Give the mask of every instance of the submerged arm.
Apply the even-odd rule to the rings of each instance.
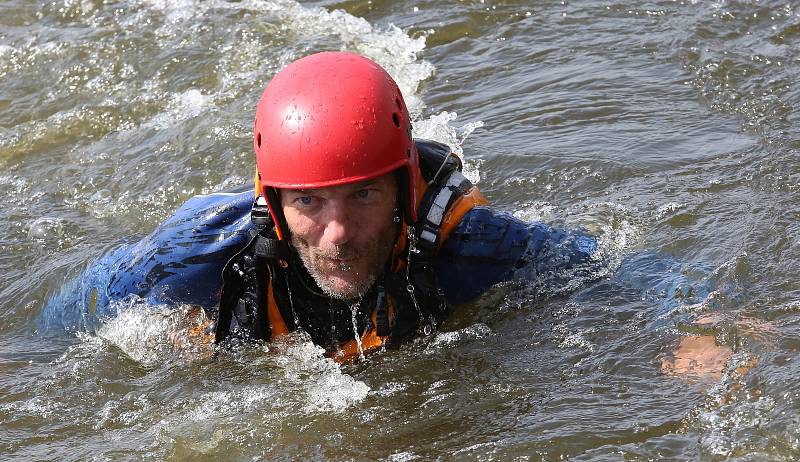
[[[569,231],[555,228],[539,222],[528,223],[518,219],[509,214],[486,207],[475,207],[465,216],[457,227],[448,237],[434,263],[439,282],[449,302],[454,304],[463,303],[479,296],[496,283],[513,280],[529,281],[537,287],[547,290],[558,290],[575,280],[583,280],[585,272],[589,274],[598,261],[592,257],[598,247],[596,239],[580,230]]]

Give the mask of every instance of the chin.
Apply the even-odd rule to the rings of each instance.
[[[350,300],[358,298],[364,295],[372,285],[373,281],[359,280],[355,281],[345,280],[335,277],[333,278],[328,278],[322,288],[328,295],[341,300]]]

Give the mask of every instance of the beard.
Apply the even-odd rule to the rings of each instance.
[[[322,291],[329,297],[340,300],[352,300],[361,298],[373,285],[378,277],[383,271],[396,241],[399,230],[395,222],[390,222],[386,228],[381,230],[377,238],[372,240],[365,244],[357,244],[349,243],[326,249],[312,248],[307,241],[295,235],[291,236],[291,241],[306,269]]]

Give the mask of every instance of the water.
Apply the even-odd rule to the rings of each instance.
[[[65,1],[36,3],[11,0],[0,5],[0,302],[0,453],[4,460],[236,460],[310,459],[403,461],[437,459],[524,460],[796,460],[800,455],[800,388],[796,382],[800,324],[799,130],[800,5],[785,1],[423,1],[242,1]],[[349,49],[375,58],[396,77],[413,112],[416,134],[448,142],[465,156],[467,171],[494,204],[521,217],[586,228],[601,237],[608,273],[599,279],[542,292],[520,285],[502,285],[454,314],[440,333],[351,365],[334,365],[300,333],[283,342],[212,358],[202,349],[186,348],[188,307],[148,306],[139,300],[124,300],[118,318],[92,330],[37,336],[34,321],[45,300],[92,259],[149,231],[190,196],[249,183],[252,174],[251,127],[255,100],[272,74],[295,58],[323,49]],[[731,356],[719,377],[674,377],[662,370],[683,340],[703,334]]]
[[[355,303],[350,306],[351,317],[353,332],[356,333],[358,332],[358,326],[357,321],[358,311],[360,300],[356,303]],[[357,347],[358,359],[363,360],[365,359],[364,352],[362,346],[362,341],[360,336],[354,335],[355,342]]]

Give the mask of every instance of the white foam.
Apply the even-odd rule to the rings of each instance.
[[[314,344],[302,332],[293,334],[248,353],[258,355],[255,366],[259,368],[275,366],[282,372],[268,385],[247,386],[235,392],[217,391],[207,394],[200,405],[194,406],[183,418],[199,421],[230,412],[231,407],[245,409],[271,402],[277,388],[289,388],[299,397],[306,412],[340,412],[366,399],[371,387],[343,372],[339,365],[324,356],[324,350]],[[190,319],[190,308],[149,305],[134,296],[118,307],[118,315],[98,328],[95,335],[79,333],[82,344],[76,347],[78,353],[93,355],[113,344],[133,360],[149,366],[168,364],[175,361],[189,361],[209,356],[212,347],[186,336],[186,328],[197,324]],[[91,358],[77,358],[75,367],[93,362]],[[77,355],[74,351],[64,356],[71,358]],[[106,419],[110,416],[99,416]]]
[[[10,54],[15,51],[15,48],[11,46],[4,44],[0,44],[0,58],[2,58],[6,55]]]
[[[700,413],[698,417],[699,423],[705,428],[701,435],[700,440],[701,446],[715,456],[727,457],[737,450],[748,446],[748,441],[740,436],[764,427],[773,418],[772,412],[776,407],[776,403],[773,398],[765,396],[751,401],[743,401]]]
[[[290,30],[302,36],[329,35],[337,36],[341,41],[341,49],[358,52],[378,62],[395,80],[406,98],[406,103],[412,113],[417,112],[423,107],[417,95],[418,84],[433,74],[435,70],[432,64],[417,59],[417,54],[425,48],[425,35],[413,38],[392,24],[382,29],[376,28],[363,18],[356,17],[342,10],[328,11],[319,7],[306,7],[292,0],[275,0],[256,4],[249,2],[253,9],[262,9],[275,13]]]
[[[194,406],[187,407],[188,412],[179,416],[182,419],[198,422],[212,420],[227,415],[266,405],[275,399],[276,391],[268,385],[243,385],[233,390],[219,390],[203,393],[199,399],[194,400]]]
[[[381,397],[391,396],[405,390],[409,387],[409,383],[397,382],[389,382],[384,384],[381,388],[372,392],[374,394]]]
[[[361,401],[368,395],[370,388],[363,382],[359,381],[348,375],[342,373],[340,369],[336,368],[327,371],[317,377],[315,381],[310,383],[307,390],[308,396],[307,413],[319,410],[339,412]]]
[[[405,452],[400,452],[389,455],[387,459],[390,462],[407,462],[419,459],[413,452],[407,451],[403,451]]]
[[[635,221],[632,210],[623,205],[615,203],[602,203],[591,206],[594,208],[601,208],[608,214],[600,228],[598,239],[598,248],[595,257],[609,261],[609,270],[614,271],[620,264],[624,252],[636,245],[641,237],[641,232]]]
[[[32,188],[32,181],[24,177],[13,175],[0,175],[0,186],[8,186],[12,196],[27,196]]]
[[[284,32],[295,35],[294,39],[299,42],[318,36],[336,36],[340,42],[339,48],[360,53],[374,60],[387,70],[397,83],[406,99],[406,103],[414,119],[415,135],[443,142],[451,146],[458,155],[462,154],[461,146],[468,135],[483,125],[480,121],[469,123],[457,128],[448,125],[457,117],[455,113],[444,112],[426,119],[418,119],[425,106],[418,94],[419,84],[434,74],[435,68],[430,62],[418,59],[418,54],[425,49],[425,35],[412,38],[393,24],[379,29],[364,19],[340,10],[329,11],[320,7],[307,7],[290,0],[276,0],[264,2],[245,2],[233,4],[225,2],[195,2],[185,1],[176,3],[159,1],[150,2],[151,7],[166,11],[173,26],[179,21],[192,19],[179,12],[194,9],[249,9],[269,13],[278,19]],[[230,80],[240,83],[242,77],[256,78],[252,72],[243,72],[233,76],[223,75],[223,87],[227,87]],[[467,170],[467,176],[474,182],[478,182],[477,170]],[[301,56],[285,56],[282,65]]]
[[[166,16],[166,24],[180,24],[194,19],[206,13],[211,7],[212,2],[199,2],[191,0],[150,0],[146,2],[151,8],[162,11]]]
[[[663,218],[683,208],[685,208],[686,204],[680,203],[670,202],[657,208],[655,213],[658,218]]]
[[[518,218],[528,222],[537,221],[544,222],[549,221],[551,216],[556,209],[556,207],[548,202],[544,201],[530,201],[524,204],[523,204],[521,208],[513,212],[513,215]]]
[[[474,451],[486,451],[491,448],[495,448],[498,446],[498,442],[491,441],[490,442],[478,443],[456,450],[453,454],[467,454]]]
[[[454,112],[443,111],[426,119],[414,121],[414,136],[434,140],[448,145],[454,153],[458,155],[464,164],[464,168],[463,173],[473,184],[477,184],[480,180],[480,175],[479,170],[480,162],[465,159],[463,152],[463,145],[466,139],[477,129],[483,127],[483,121],[470,122],[459,127],[453,126],[452,122],[457,119],[457,114]]]
[[[717,457],[728,457],[739,450],[748,448],[752,444],[747,435],[757,434],[759,430],[768,424],[777,416],[773,415],[778,408],[776,400],[772,396],[752,393],[742,380],[740,368],[749,368],[752,363],[752,356],[744,351],[734,354],[728,362],[722,377],[719,382],[710,387],[707,401],[695,412],[701,448]]]
[[[441,332],[437,333],[429,345],[426,349],[429,352],[440,349],[443,347],[450,347],[459,343],[470,340],[483,338],[494,334],[487,325],[482,323],[477,323],[459,330],[450,332]]]
[[[175,125],[180,122],[190,119],[204,113],[215,107],[211,96],[205,95],[198,89],[190,89],[182,93],[173,94],[165,112],[160,113],[142,125],[146,128],[165,129]]]
[[[370,391],[370,387],[364,383],[342,372],[340,366],[330,359],[324,356],[324,350],[311,342],[309,337],[301,332],[296,332],[284,339],[272,343],[271,347],[279,353],[277,363],[283,367],[287,378],[306,391],[305,412],[340,412],[365,399]]]
[[[0,404],[0,413],[19,417],[26,416],[33,416],[47,420],[63,414],[66,410],[66,406],[58,401],[53,401],[47,398],[37,396],[30,399],[22,401],[17,401]]]
[[[178,359],[189,360],[207,357],[211,354],[213,346],[189,335],[189,330],[200,325],[205,319],[201,312],[189,305],[177,306],[153,305],[147,304],[144,300],[134,296],[130,296],[123,301],[116,303],[117,316],[107,320],[97,328],[95,336],[103,341],[114,345],[132,359],[145,365],[156,365]]]
[[[278,19],[283,35],[292,35],[295,42],[302,43],[317,36],[333,36],[339,39],[339,48],[360,53],[371,58],[383,66],[396,81],[407,100],[406,104],[412,112],[419,112],[423,106],[417,95],[418,85],[436,71],[433,65],[416,57],[425,47],[425,35],[413,38],[394,25],[377,28],[364,19],[340,10],[329,11],[321,7],[307,7],[293,0],[247,1],[234,3],[219,1],[200,2],[191,0],[172,1],[152,0],[145,3],[150,9],[163,12],[167,19],[158,32],[163,37],[171,37],[182,30],[195,25],[196,18],[212,10],[249,10],[266,13]],[[286,56],[287,62],[301,56]]]
[[[576,348],[590,352],[594,351],[594,345],[585,338],[583,334],[591,332],[591,330],[584,331],[573,332],[568,334],[558,343],[558,347],[563,349]]]

